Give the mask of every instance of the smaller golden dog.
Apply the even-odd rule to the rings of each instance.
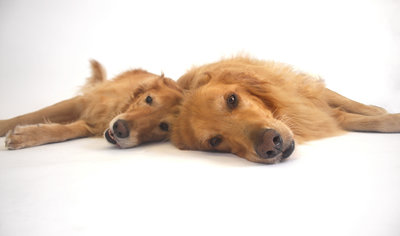
[[[326,88],[322,80],[316,77],[294,70],[291,66],[281,63],[253,59],[240,56],[191,69],[178,80],[178,84],[184,89],[188,90],[179,114],[172,128],[171,141],[181,149],[231,152],[252,162],[269,163],[275,163],[289,157],[295,149],[295,142],[300,143],[305,141],[327,137],[342,133],[346,130],[351,131],[400,132],[400,114],[388,114],[383,108],[361,104],[344,97]]]
[[[19,149],[43,144],[63,141],[76,138],[104,135],[109,142],[123,148],[133,147],[142,143],[166,140],[169,136],[169,126],[174,113],[178,112],[178,106],[183,96],[182,91],[173,80],[138,69],[125,72],[107,82],[104,68],[94,59],[91,63],[92,75],[88,78],[86,83],[81,90],[81,95],[71,98],[34,112],[6,120],[0,120],[0,137],[6,134],[5,145],[8,149]]]

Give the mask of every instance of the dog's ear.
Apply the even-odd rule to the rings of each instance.
[[[213,77],[211,72],[200,72],[197,68],[193,68],[186,73],[178,79],[178,83],[183,89],[188,90],[197,88],[202,86],[208,83],[212,78]]]
[[[213,77],[211,72],[205,72],[200,75],[199,75],[195,84],[196,88],[200,87],[204,85],[205,85],[211,81],[212,77]]]
[[[186,90],[188,90],[192,87],[190,85],[192,82],[193,78],[195,75],[195,70],[193,69],[189,71],[188,71],[178,79],[177,84],[178,82],[179,86]]]
[[[175,127],[173,125],[172,130],[171,134],[170,132],[170,137],[169,137],[172,144],[176,147],[181,150],[190,150],[190,147],[185,144],[182,140],[182,137],[177,135],[176,132],[175,130],[174,132]]]
[[[279,104],[280,100],[286,100],[280,88],[270,83],[269,80],[259,78],[255,75],[246,73],[235,73],[227,72],[220,76],[218,80],[226,84],[234,84],[238,85],[246,90],[250,94],[258,98],[265,104],[268,109],[275,110]]]
[[[271,86],[271,84],[266,80],[261,79],[254,75],[246,73],[241,73],[243,72],[237,73],[225,72],[218,78],[218,82],[221,82],[225,84],[236,84],[247,89],[251,93],[253,92],[258,94],[259,93],[263,93],[268,91]]]
[[[162,80],[164,84],[165,85],[170,88],[178,91],[181,93],[182,93],[182,89],[180,87],[177,83],[177,82],[171,79],[167,78],[162,75]]]
[[[135,98],[139,96],[139,95],[144,93],[146,90],[146,86],[143,84],[142,84],[138,86],[139,87],[135,89],[133,93],[133,97]]]

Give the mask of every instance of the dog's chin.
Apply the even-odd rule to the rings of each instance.
[[[120,148],[129,148],[137,146],[138,144],[137,140],[133,138],[118,139],[114,134],[111,129],[107,129],[104,134],[105,139],[110,143],[115,145]]]
[[[283,159],[282,160],[282,155],[280,154],[276,156],[277,157],[266,159],[262,158],[258,156],[257,156],[255,160],[249,160],[257,163],[266,164],[275,164],[280,163]]]

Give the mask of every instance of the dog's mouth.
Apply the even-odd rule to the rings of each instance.
[[[108,142],[115,145],[119,145],[118,144],[112,131],[110,130],[112,129],[107,129],[104,134],[105,137]]]

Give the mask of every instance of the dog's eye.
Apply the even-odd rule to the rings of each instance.
[[[161,130],[166,131],[170,130],[169,129],[169,125],[167,123],[163,122],[161,122],[159,126]]]
[[[231,109],[233,109],[237,107],[238,106],[238,102],[239,102],[236,94],[232,93],[234,94],[229,95],[226,101],[227,102],[227,106]]]
[[[222,141],[223,140],[221,135],[218,135],[210,139],[209,140],[209,144],[213,147],[215,147],[219,145]]]
[[[151,96],[147,96],[145,100],[146,103],[150,105],[151,105],[153,100]]]

